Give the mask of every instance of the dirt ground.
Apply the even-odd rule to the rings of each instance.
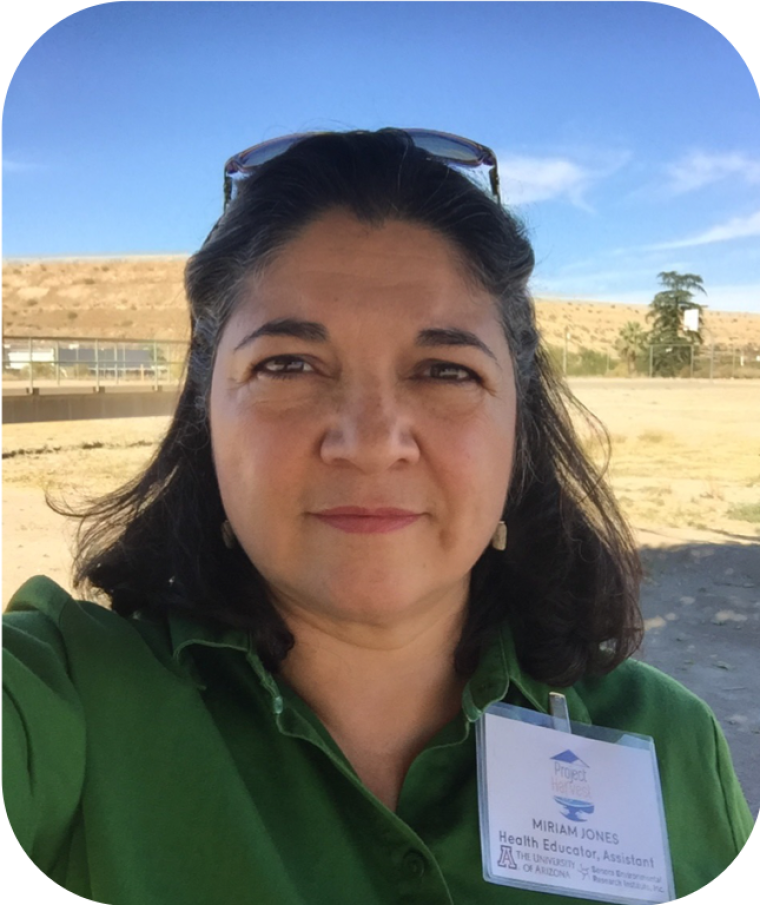
[[[728,738],[735,764],[753,813],[760,811],[760,702],[755,691],[760,665],[760,410],[760,381],[666,381],[585,379],[571,384],[576,395],[607,426],[613,451],[608,475],[636,534],[647,574],[641,599],[648,632],[640,656],[682,682],[711,704]],[[44,489],[73,500],[110,489],[130,477],[149,457],[168,422],[164,417],[125,420],[6,425],[3,432],[3,602],[26,577],[42,571],[68,587],[72,527],[44,505]]]

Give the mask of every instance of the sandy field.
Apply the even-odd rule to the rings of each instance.
[[[611,442],[610,479],[636,533],[647,574],[641,597],[648,633],[640,656],[680,680],[712,705],[729,739],[737,769],[754,814],[760,809],[760,703],[755,692],[760,664],[760,395],[760,381],[670,381],[578,379],[571,384],[576,395],[606,426]],[[69,587],[70,546],[74,528],[44,505],[44,492],[72,501],[113,488],[136,472],[149,458],[168,421],[163,418],[5,425],[3,435],[3,602],[26,577],[42,571]],[[594,456],[604,457],[603,450],[592,444]],[[579,429],[592,440],[580,417]]]

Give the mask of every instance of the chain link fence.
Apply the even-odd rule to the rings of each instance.
[[[187,345],[185,341],[128,339],[112,340],[75,337],[39,338],[5,336],[3,340],[3,386],[26,387],[28,391],[54,387],[69,388],[128,386],[135,389],[178,385],[183,377]],[[567,376],[642,377],[673,377],[683,379],[760,379],[760,346],[698,346],[685,344],[651,345],[642,348],[633,356],[624,357],[616,350],[601,351],[583,348],[573,350],[549,345],[548,350],[557,370]]]
[[[557,370],[566,376],[641,377],[672,377],[682,379],[760,379],[760,346],[749,345],[732,347],[684,344],[654,344],[643,347],[634,355],[622,356],[619,351],[611,349],[604,352],[583,348],[571,350],[557,346],[548,346],[549,354]]]
[[[29,391],[56,387],[76,389],[92,386],[97,389],[118,386],[127,386],[137,390],[177,385],[183,377],[187,343],[179,341],[145,340],[138,339],[110,340],[75,337],[37,338],[4,336],[3,341],[3,386],[25,386]]]

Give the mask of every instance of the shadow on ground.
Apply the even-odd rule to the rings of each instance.
[[[760,543],[690,543],[672,546],[644,546],[640,549],[645,571],[641,599],[647,632],[639,658],[669,674],[706,701],[716,714],[729,742],[736,770],[753,814],[760,810],[760,649]]]

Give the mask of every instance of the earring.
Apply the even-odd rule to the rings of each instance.
[[[495,530],[491,540],[491,545],[495,550],[502,551],[506,550],[507,540],[507,526],[504,521],[500,521]]]
[[[227,518],[221,523],[221,533],[224,546],[231,550],[235,548],[236,544],[236,538],[231,524]]]

